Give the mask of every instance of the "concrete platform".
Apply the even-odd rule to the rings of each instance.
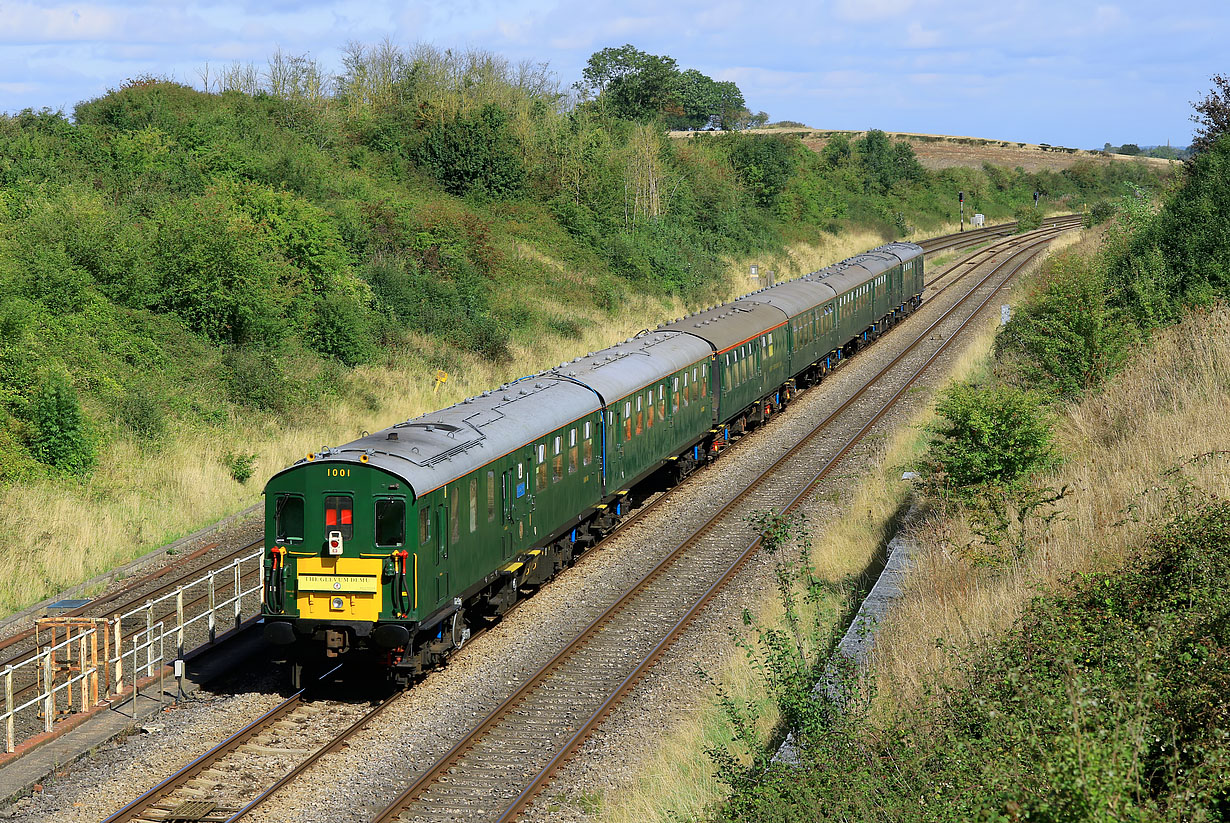
[[[144,722],[175,700],[177,684],[167,667],[163,684],[164,702],[158,701],[158,679],[148,680],[135,704],[131,696],[117,699],[63,723],[49,736],[32,741],[24,751],[20,749],[13,755],[0,755],[0,805],[6,805],[30,793],[58,770],[90,754],[106,743],[139,730]],[[183,688],[185,695],[197,691],[212,680],[231,671],[257,654],[267,650],[260,626],[254,621],[219,638],[216,644],[199,648],[196,653],[187,655]]]

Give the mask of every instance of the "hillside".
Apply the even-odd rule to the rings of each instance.
[[[748,261],[795,275],[886,240],[937,230],[956,219],[953,190],[967,191],[967,207],[1006,220],[1040,189],[1057,209],[1119,195],[1127,184],[1155,188],[1161,177],[1141,164],[1105,164],[1085,173],[924,168],[908,145],[874,131],[856,140],[832,139],[819,154],[790,137],[730,132],[672,142],[658,120],[625,119],[590,103],[571,106],[554,81],[486,54],[421,48],[397,56],[395,74],[379,74],[375,55],[360,51],[336,91],[323,95],[298,62],[283,63],[280,85],[210,93],[158,78],[138,78],[65,114],[46,111],[0,117],[0,480],[7,501],[0,522],[11,538],[0,552],[0,611],[19,607],[257,500],[262,478],[310,448],[336,443],[601,346],[695,306],[716,302],[738,291]],[[451,376],[437,395],[431,379],[439,368]]]
[[[980,168],[985,164],[1013,169],[1020,167],[1027,172],[1061,172],[1083,162],[1102,165],[1112,163],[1138,163],[1150,168],[1168,170],[1174,161],[1136,155],[1123,155],[1057,146],[973,137],[892,132],[886,132],[892,140],[904,142],[911,146],[922,165],[931,171],[955,167]],[[842,135],[848,139],[859,139],[867,132],[775,127],[751,130],[758,133],[798,136],[808,148],[820,153],[835,135]]]

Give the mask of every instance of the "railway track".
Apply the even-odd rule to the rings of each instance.
[[[302,689],[109,817],[104,823],[162,823],[181,820],[236,821],[246,817],[281,787],[324,756],[343,745],[355,732],[371,723],[400,695],[394,692],[372,703],[308,699]],[[271,783],[264,782],[270,775],[277,775]]]
[[[1012,222],[994,225],[927,239],[918,242],[926,255],[946,250],[959,250],[986,242],[990,239],[1009,236],[1016,230],[1017,222]],[[1083,219],[1082,215],[1072,214],[1048,217],[1043,220],[1040,228],[1053,228],[1057,227],[1074,228],[1080,225]]]
[[[759,537],[749,540],[743,517],[775,496],[766,492],[767,478],[786,474],[797,492],[782,511],[795,508],[895,404],[967,324],[988,304],[1015,273],[1038,254],[1051,237],[1043,236],[1025,245],[996,267],[859,390],[675,548],[659,564],[626,592],[425,772],[372,821],[512,820],[541,790],[586,737],[621,700],[729,579],[733,577],[759,546]],[[874,398],[885,376],[911,359],[919,345],[983,291],[988,293],[937,349],[923,360],[885,403]],[[864,400],[878,407],[852,437],[835,450],[825,436],[832,422]],[[823,467],[816,473],[806,470],[817,463]]]

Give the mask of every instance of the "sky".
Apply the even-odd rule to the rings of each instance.
[[[578,80],[588,57],[601,48],[629,43],[644,51],[672,56],[680,69],[695,68],[718,80],[737,81],[751,110],[825,129],[868,129],[972,136],[1087,148],[1123,143],[1188,145],[1192,137],[1191,102],[1207,95],[1215,73],[1230,73],[1230,5],[1223,0],[1100,3],[1077,0],[827,0],[820,2],[765,0],[634,0],[605,4],[533,0],[427,0],[420,2],[331,2],[327,0],[236,0],[226,3],[0,1],[0,111],[51,108],[71,114],[74,104],[100,96],[130,78],[151,74],[202,87],[201,70],[239,62],[263,65],[274,51],[310,55],[330,70],[340,70],[340,54],[348,42],[430,43],[442,48],[479,48],[511,59],[548,63],[565,87]]]

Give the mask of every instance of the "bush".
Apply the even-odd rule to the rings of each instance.
[[[1040,395],[1007,386],[982,388],[958,382],[943,393],[936,409],[944,420],[934,430],[928,453],[929,472],[938,486],[965,491],[986,484],[1010,485],[1032,471],[1048,464],[1054,456],[1049,419]]]
[[[116,404],[116,412],[120,421],[139,441],[154,441],[162,435],[166,426],[165,412],[157,396],[149,390],[141,387],[130,387]]]
[[[997,372],[1027,387],[1039,389],[1049,395],[1065,398],[1074,397],[1100,382],[1124,361],[1136,332],[1132,320],[1111,309],[1110,302],[1114,298],[1105,276],[1097,263],[1071,253],[1060,253],[1051,260],[1009,322],[996,338]]]
[[[316,306],[307,339],[310,346],[320,354],[333,358],[347,366],[353,367],[365,361],[371,356],[372,336],[367,316],[353,300],[337,295],[331,295],[319,301]]]
[[[252,476],[254,472],[254,465],[258,454],[228,453],[223,457],[223,462],[233,479],[240,484],[245,484]]]
[[[34,457],[41,462],[72,475],[84,476],[93,468],[96,458],[94,438],[79,404],[75,390],[63,375],[56,373],[45,379],[28,409],[29,435],[29,448]]]
[[[471,116],[464,116],[451,123],[439,123],[428,130],[422,141],[411,153],[412,161],[439,181],[445,190],[455,195],[465,195],[474,189],[498,198],[509,198],[517,195],[523,187],[526,175],[516,140],[508,129],[508,115],[498,105],[488,104]]]
[[[1042,225],[1043,216],[1040,210],[1034,206],[1026,204],[1019,207],[1014,210],[1013,215],[1017,223],[1016,234],[1024,233],[1036,230]]]

